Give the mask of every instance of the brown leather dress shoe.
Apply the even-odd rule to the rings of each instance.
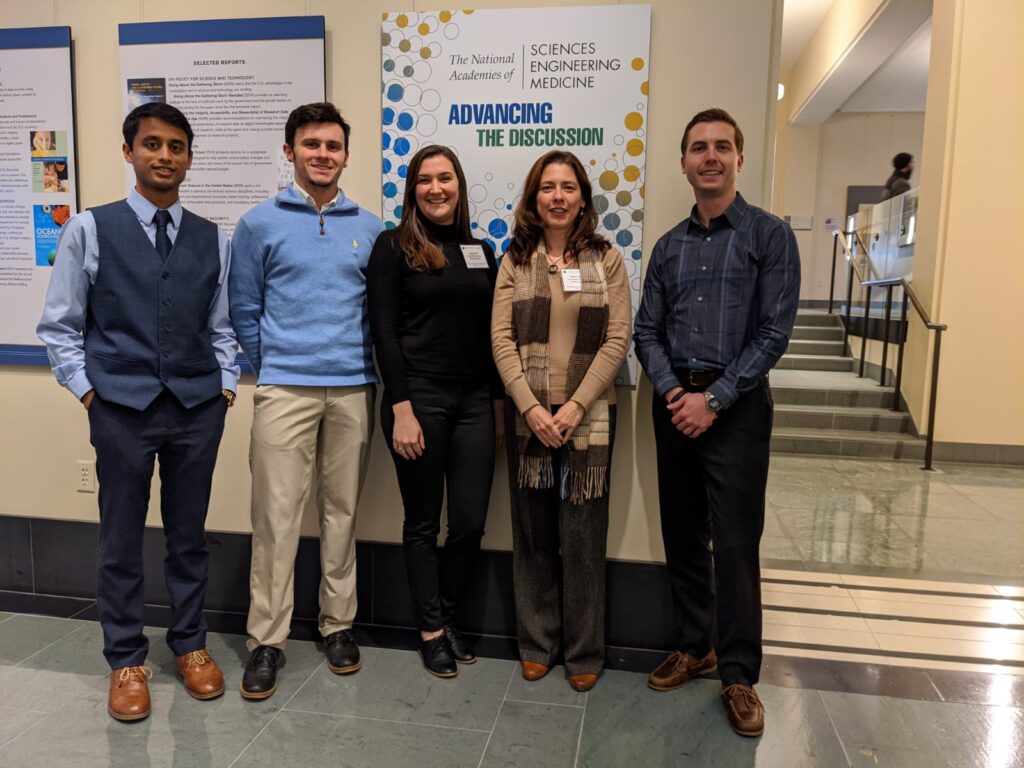
[[[122,721],[135,721],[149,717],[151,706],[147,679],[153,674],[148,668],[138,666],[116,669],[111,672],[108,702],[108,713],[115,719]]]
[[[687,653],[677,651],[669,655],[648,677],[648,687],[658,691],[670,691],[680,687],[693,678],[714,673],[717,669],[717,657],[713,649],[703,658],[698,659]]]
[[[585,692],[590,690],[595,685],[598,676],[595,674],[577,674],[569,676],[569,682],[572,688],[579,692]]]
[[[537,663],[523,660],[522,665],[522,674],[523,678],[529,681],[535,681],[544,677],[551,670],[547,666]]]
[[[207,649],[203,648],[176,658],[178,672],[183,678],[186,691],[194,698],[204,700],[215,698],[223,694],[224,690],[224,681],[222,673],[218,666],[212,659]]]
[[[735,732],[740,735],[750,737],[760,736],[764,729],[764,707],[756,692],[752,687],[740,684],[733,684],[723,688],[721,694],[727,710],[729,723]]]

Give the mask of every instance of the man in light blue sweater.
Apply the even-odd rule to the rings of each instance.
[[[361,667],[359,649],[350,632],[356,611],[355,513],[364,478],[374,424],[375,375],[365,293],[365,272],[372,246],[383,227],[381,220],[344,196],[337,183],[348,159],[350,127],[331,103],[316,103],[295,108],[286,123],[284,152],[295,167],[295,180],[287,189],[249,211],[239,221],[232,240],[233,259],[229,282],[230,313],[240,343],[258,376],[250,450],[253,537],[248,626],[250,655],[241,685],[242,697],[261,700],[274,694],[293,609],[293,578],[302,516],[314,480],[320,523],[322,577],[319,592],[319,624],[330,670],[340,675],[354,672]]]

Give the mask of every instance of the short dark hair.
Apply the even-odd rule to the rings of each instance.
[[[716,122],[723,122],[732,126],[734,130],[737,154],[742,154],[744,143],[743,133],[734,118],[726,111],[720,108],[711,108],[699,112],[691,118],[684,131],[681,142],[681,154],[685,154],[687,147],[689,133],[694,126],[701,123]]]
[[[330,101],[300,105],[291,112],[286,123],[285,130],[286,144],[290,147],[294,147],[295,134],[299,128],[311,123],[335,123],[341,126],[344,136],[346,153],[349,149],[350,126],[343,118],[337,108]]]
[[[908,166],[913,160],[913,155],[905,152],[900,152],[893,157],[892,163],[895,170],[902,170]]]
[[[122,132],[125,143],[131,148],[138,133],[140,123],[142,119],[149,118],[158,119],[180,129],[187,135],[187,151],[191,154],[194,135],[188,120],[180,110],[166,103],[149,103],[138,106],[125,117],[122,127]]]

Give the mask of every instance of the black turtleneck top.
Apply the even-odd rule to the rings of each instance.
[[[376,240],[367,269],[367,296],[370,324],[378,366],[390,402],[395,403],[409,399],[407,377],[412,376],[490,386],[494,398],[502,398],[503,388],[494,365],[490,341],[491,308],[497,271],[495,257],[488,244],[471,238],[465,244],[482,245],[488,268],[468,268],[460,247],[460,239],[454,227],[427,224],[426,228],[431,238],[442,248],[447,264],[439,271],[414,270],[400,249],[397,230],[387,230]]]

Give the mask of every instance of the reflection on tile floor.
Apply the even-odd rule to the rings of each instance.
[[[313,643],[291,642],[278,694],[263,702],[246,702],[236,694],[246,653],[241,636],[210,634],[209,646],[225,671],[228,694],[215,701],[195,702],[182,689],[160,629],[152,629],[153,715],[139,724],[116,723],[106,713],[107,680],[98,625],[94,622],[0,612],[0,766],[173,766],[230,768],[322,764],[365,767],[438,766],[615,766],[827,767],[882,766],[941,768],[1024,766],[1024,470],[944,464],[938,472],[924,474],[916,464],[781,456],[772,457],[762,554],[766,656],[759,691],[768,711],[765,735],[756,740],[737,738],[727,726],[716,680],[698,680],[673,693],[649,691],[643,673],[607,670],[589,695],[570,690],[561,667],[534,684],[522,681],[516,662],[485,658],[448,681],[424,673],[416,653],[365,647],[365,667],[351,678],[331,675]]]
[[[482,658],[451,681],[428,676],[413,652],[366,648],[364,669],[349,678],[330,674],[312,642],[290,642],[278,693],[265,702],[246,702],[237,693],[245,651],[242,637],[210,634],[209,645],[225,671],[227,694],[216,701],[198,702],[184,693],[159,629],[150,630],[153,712],[145,722],[117,723],[106,714],[106,677],[97,624],[53,618],[41,632],[39,617],[16,615],[3,622],[0,639],[0,766],[72,765],[78,768],[157,766],[245,768],[326,763],[366,768],[412,766],[664,767],[689,766],[925,766],[929,768],[1024,765],[1024,677],[889,668],[867,663],[817,662],[768,656],[759,690],[768,714],[764,737],[751,740],[734,735],[727,724],[716,680],[695,680],[677,692],[657,693],[647,688],[643,673],[607,670],[590,694],[572,692],[560,667],[538,683],[523,682],[515,662]],[[865,695],[865,687],[886,695]]]
[[[944,464],[935,472],[923,472],[917,463],[800,457],[773,455],[768,487],[765,539],[761,557],[775,561],[799,561],[806,569],[841,568],[848,573],[864,567],[929,578],[974,576],[1008,580],[1011,586],[1024,587],[1024,470],[1016,468]]]

